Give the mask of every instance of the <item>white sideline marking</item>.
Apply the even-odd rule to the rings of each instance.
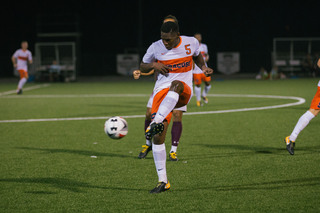
[[[50,84],[40,84],[42,85],[37,85],[29,87],[23,89],[23,91],[28,91],[41,88],[50,86]],[[16,94],[16,90],[9,90],[11,91],[1,92],[0,95],[1,98],[6,97],[19,97],[17,96],[6,96],[4,95]]]
[[[262,110],[280,108],[288,107],[298,105],[305,103],[305,99],[303,98],[291,96],[285,96],[263,95],[251,95],[231,94],[208,94],[208,96],[213,97],[238,97],[261,98],[285,99],[295,100],[296,102],[285,104],[269,106],[260,107],[246,108],[237,109],[223,110],[210,111],[194,112],[187,112],[183,114],[185,115],[190,115],[211,114],[215,114],[235,112],[242,112],[247,111]],[[53,121],[64,121],[87,120],[93,120],[108,119],[112,116],[106,116],[102,117],[88,117],[66,118],[62,118],[34,119],[12,120],[0,120],[0,123],[7,123],[30,122]],[[140,96],[146,96],[146,94],[119,94],[119,96],[116,96],[116,94],[109,94],[114,96],[111,97],[129,97],[127,96],[134,97],[135,95]],[[145,117],[145,115],[129,115],[127,116],[121,116],[119,117],[128,118],[138,118]],[[89,95],[84,95],[86,96],[82,96],[82,97],[86,97]]]

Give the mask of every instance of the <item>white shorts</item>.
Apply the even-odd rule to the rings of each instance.
[[[154,93],[153,91],[149,98],[147,105],[147,108],[152,108],[153,98],[155,94]],[[177,108],[173,109],[175,110],[182,111],[182,112],[186,112],[187,110],[187,105]]]

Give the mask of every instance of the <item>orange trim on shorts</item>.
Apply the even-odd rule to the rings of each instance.
[[[319,110],[320,108],[320,87],[318,87],[317,91],[311,103],[310,109],[314,109]]]
[[[20,79],[24,78],[28,78],[28,72],[25,70],[22,69],[18,70],[18,71],[20,75]]]
[[[161,103],[166,96],[169,91],[169,88],[165,88],[160,91],[154,96],[151,111],[152,117],[152,121],[153,119],[158,110]],[[179,99],[175,108],[178,108],[187,105],[190,100],[191,96],[191,88],[185,83],[181,81],[179,81],[183,83],[184,87],[184,89],[182,93],[180,94]],[[166,121],[167,119],[168,124],[170,123],[172,116],[172,112],[170,112],[165,119]]]
[[[193,74],[193,78],[195,86],[196,85],[201,85],[202,81],[206,82],[210,82],[211,80],[211,76],[207,76],[209,77],[205,76],[205,74],[203,73],[196,73],[198,74]]]

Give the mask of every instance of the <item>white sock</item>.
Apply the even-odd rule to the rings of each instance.
[[[209,86],[205,86],[205,87],[202,94],[203,97],[206,97],[209,92],[211,88],[211,85],[207,85]]]
[[[146,145],[151,146],[152,144],[150,140],[146,140]]]
[[[197,101],[201,101],[201,87],[199,86],[200,87],[195,86],[194,89]]]
[[[153,155],[156,168],[158,176],[158,181],[167,183],[168,181],[167,182],[166,164],[166,152],[165,145],[164,143],[159,145],[155,144],[152,144]]]
[[[173,91],[169,91],[166,96],[161,103],[154,119],[154,120],[156,123],[160,123],[163,122],[163,121],[169,113],[173,110],[177,103],[179,99],[179,94]]]
[[[308,124],[315,116],[309,111],[308,111],[302,115],[298,121],[294,129],[289,138],[291,141],[295,141],[299,134]]]
[[[171,146],[171,148],[170,152],[177,152],[177,146]]]
[[[22,80],[21,78],[18,84],[18,89],[22,89],[24,85],[27,81],[27,79],[26,78],[22,78]]]

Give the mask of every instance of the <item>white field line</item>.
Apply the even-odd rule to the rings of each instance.
[[[264,110],[271,109],[288,107],[298,105],[305,103],[305,99],[303,98],[291,96],[285,96],[263,95],[252,95],[230,94],[210,94],[207,96],[214,97],[238,97],[261,98],[266,98],[291,100],[295,100],[295,102],[286,104],[277,105],[260,107],[244,108],[239,109],[221,110],[212,111],[192,112],[187,112],[183,115],[190,115],[211,114],[215,114],[235,112],[239,112],[259,110]],[[87,120],[104,120],[110,118],[110,116],[103,117],[87,117],[65,118],[54,118],[32,119],[10,120],[0,120],[0,123],[7,123],[30,122],[53,121],[64,121]],[[133,97],[144,96],[148,96],[145,94],[134,94],[122,96],[123,94],[118,95],[114,94],[110,97]],[[144,115],[123,115],[120,117],[127,118],[141,118],[146,116]],[[83,97],[87,97],[90,95],[84,95]],[[111,96],[106,96],[109,97]]]
[[[24,88],[23,91],[28,91],[41,88],[50,86],[50,84],[40,84],[42,85],[37,85],[29,87]],[[0,98],[7,97],[18,97],[18,95],[16,96],[7,96],[5,95],[16,94],[16,90],[9,90],[11,91],[1,92],[0,94]],[[19,95],[20,97],[22,96],[20,95]]]

